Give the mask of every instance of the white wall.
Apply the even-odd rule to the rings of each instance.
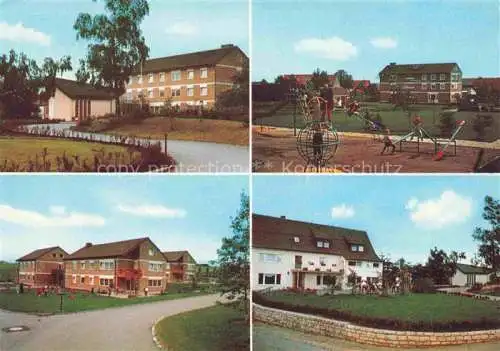
[[[49,99],[49,113],[48,115],[50,119],[61,119],[66,121],[70,121],[74,115],[74,101],[64,94],[60,89],[56,88],[54,96]]]
[[[452,285],[462,286],[466,286],[467,284],[467,275],[457,269],[457,270],[454,276],[452,277],[451,282]],[[477,283],[484,284],[488,282],[488,279],[489,275],[487,274],[476,274],[475,277],[475,282]]]
[[[114,113],[116,105],[114,100],[91,100],[91,108],[90,115],[93,116],[99,117],[109,113]]]
[[[363,279],[368,277],[373,278],[382,277],[383,266],[382,262],[378,262],[378,267],[374,267],[374,262],[362,261],[354,261],[358,264],[355,266],[348,266],[348,262],[353,260],[345,261],[346,280],[347,283],[347,276],[353,271],[359,276]]]

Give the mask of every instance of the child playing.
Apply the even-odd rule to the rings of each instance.
[[[381,153],[382,156],[388,148],[392,148],[391,153],[392,155],[395,151],[395,147],[396,148],[390,137],[390,129],[387,128],[386,130],[386,134],[383,139],[384,147]]]

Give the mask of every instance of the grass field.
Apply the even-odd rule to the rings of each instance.
[[[44,138],[24,137],[14,137],[0,137],[0,166],[2,168],[6,161],[8,166],[15,162],[21,169],[25,169],[30,161],[34,163],[37,157],[40,163],[42,162],[42,155],[45,147],[47,150],[46,160],[50,162],[50,171],[57,171],[57,167],[56,158],[62,156],[64,152],[71,158],[76,154],[82,160],[86,159],[91,165],[95,154],[103,152],[106,154],[119,152],[127,155],[127,149],[121,146],[105,145],[97,143],[62,140]]]
[[[15,281],[15,280],[17,276],[17,264],[15,263],[10,263],[2,261],[0,261],[0,282]]]
[[[133,298],[125,299],[81,293],[63,295],[63,313],[67,313],[94,310],[145,303],[149,303],[159,301],[176,299],[207,294],[200,292],[187,292],[183,293],[176,293],[147,297]],[[20,312],[35,313],[60,313],[60,296],[55,294],[44,296],[38,296],[33,292],[27,292],[19,295],[15,292],[0,292],[0,309]]]
[[[187,350],[191,351],[250,350],[250,344],[249,325],[240,311],[230,306],[217,305],[217,306],[210,307],[173,316],[164,319],[157,324],[156,331],[161,343],[169,350],[176,351],[182,351]]]
[[[404,321],[442,322],[455,321],[478,321],[484,318],[494,319],[500,321],[500,303],[491,301],[479,300],[467,297],[439,294],[418,294],[398,295],[387,297],[364,295],[349,295],[319,296],[311,294],[304,295],[291,292],[275,292],[265,297],[270,300],[302,305],[348,311],[355,315],[374,317],[387,318]]]
[[[138,124],[129,124],[119,125],[110,129],[106,128],[103,132],[140,137],[149,137],[162,140],[167,132],[168,134],[168,140],[202,141],[245,146],[249,145],[249,128],[247,124],[237,121],[220,120],[189,118],[178,118],[152,117],[144,120]],[[104,121],[96,120],[96,126],[90,126],[90,128],[98,127],[99,122],[105,128]],[[90,131],[100,131],[95,129]]]
[[[400,109],[394,110],[393,104],[375,103],[362,103],[362,109],[366,108],[371,113],[379,113],[384,124],[390,129],[392,133],[401,135],[407,133],[410,129],[408,113]],[[432,136],[439,136],[439,115],[443,110],[441,106],[429,105],[413,105],[411,108],[411,117],[418,113],[424,122],[424,127]],[[290,104],[279,110],[271,117],[258,118],[254,121],[254,125],[262,124],[271,126],[293,128],[293,105]],[[350,117],[343,111],[339,110],[333,112],[333,120],[335,128],[339,131],[348,132],[363,132],[364,124],[359,119]],[[457,139],[472,140],[476,140],[476,134],[472,127],[472,121],[479,112],[461,111],[454,114],[455,120],[464,120],[468,123],[459,135]],[[493,116],[494,124],[486,132],[485,141],[493,141],[497,140],[500,134],[500,113],[496,112],[489,113],[485,113]],[[296,127],[300,128],[304,126],[302,114],[296,113]]]

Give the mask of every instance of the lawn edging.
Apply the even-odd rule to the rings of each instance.
[[[476,331],[462,332],[433,332],[401,331],[371,328],[358,325],[349,322],[278,309],[264,306],[253,303],[253,319],[262,322],[303,332],[342,339],[359,343],[380,346],[403,348],[426,347],[480,343],[500,341],[500,329],[495,329]]]
[[[161,343],[159,338],[157,336],[156,327],[159,322],[168,317],[168,316],[163,315],[165,316],[162,316],[155,321],[154,322],[151,329],[153,341],[158,349],[166,349]]]

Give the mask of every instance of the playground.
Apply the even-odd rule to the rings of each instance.
[[[397,115],[397,111],[389,104],[373,104],[352,108],[352,104],[344,109],[333,110],[331,122],[323,115],[321,98],[316,96],[310,98],[295,95],[292,101],[276,111],[273,115],[254,120],[253,132],[253,168],[255,172],[342,172],[383,173],[414,172],[475,172],[485,164],[500,157],[500,150],[498,121],[494,118],[491,126],[484,131],[480,142],[472,140],[477,132],[472,126],[472,115],[448,111],[449,115],[461,114],[464,119],[456,120],[453,116],[446,131],[439,124],[439,113],[436,106],[413,106],[414,111],[407,111],[405,116]]]

